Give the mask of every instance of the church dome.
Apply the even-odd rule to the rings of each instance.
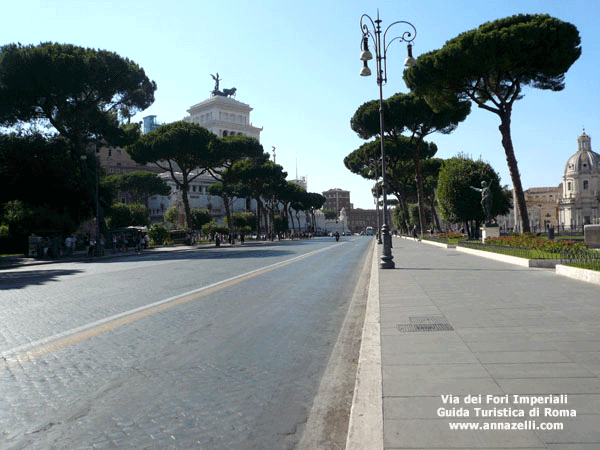
[[[583,130],[583,134],[578,139],[578,151],[568,159],[565,167],[564,176],[576,176],[580,174],[600,174],[600,155],[591,150],[591,138]]]

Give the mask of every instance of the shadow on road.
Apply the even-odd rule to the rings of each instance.
[[[256,247],[248,250],[245,245],[244,248],[237,249],[229,248],[206,248],[183,250],[164,252],[150,252],[138,254],[123,255],[120,257],[84,260],[83,263],[116,263],[126,261],[130,262],[136,260],[151,261],[162,260],[171,260],[175,261],[180,260],[219,259],[259,258],[262,257],[275,257],[295,254],[295,252],[288,250]]]
[[[40,285],[54,281],[58,281],[59,277],[72,275],[83,272],[80,270],[43,270],[35,270],[15,272],[7,272],[0,274],[0,290],[6,290],[19,289],[31,285]]]

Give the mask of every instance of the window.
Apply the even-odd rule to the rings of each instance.
[[[572,190],[572,184],[570,180],[567,184],[567,190],[570,190],[568,191]]]
[[[589,182],[588,180],[584,180],[583,183],[583,189],[586,190],[589,188]]]

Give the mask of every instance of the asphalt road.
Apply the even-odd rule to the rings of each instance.
[[[0,271],[0,393],[2,399],[0,449],[102,449],[106,448],[165,449],[291,449],[297,446],[353,296],[373,239],[351,236],[338,243],[330,239],[263,244],[124,257],[101,261],[64,263]]]

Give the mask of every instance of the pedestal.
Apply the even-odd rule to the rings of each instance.
[[[591,248],[600,248],[600,225],[584,225],[584,242]]]
[[[489,237],[499,237],[500,235],[500,230],[499,226],[490,226],[484,225],[484,226],[480,228],[481,232],[482,239],[482,243],[485,243],[486,238]]]

